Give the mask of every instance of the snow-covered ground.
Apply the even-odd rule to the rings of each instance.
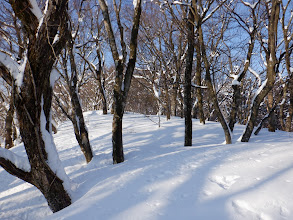
[[[25,220],[54,219],[86,220],[95,219],[106,220],[110,219],[129,220],[147,219],[152,220],[212,220],[250,220],[257,219],[264,220],[293,219],[293,134],[284,132],[268,133],[266,129],[262,130],[258,136],[253,136],[249,143],[241,143],[236,141],[242,133],[244,126],[236,126],[232,145],[224,145],[224,135],[219,123],[208,122],[203,126],[195,119],[193,123],[193,147],[183,147],[184,120],[179,118],[173,118],[169,121],[163,120],[160,128],[152,121],[158,121],[157,116],[146,117],[142,115],[129,113],[124,115],[124,136],[125,162],[117,165],[112,165],[111,152],[111,115],[103,115],[99,112],[86,112],[85,116],[95,157],[87,166],[75,139],[71,123],[67,122],[62,124],[59,128],[59,132],[54,137],[60,156],[66,171],[72,181],[73,197],[74,203],[60,212],[52,214],[40,192],[32,186],[10,175],[0,168],[0,219],[18,219]],[[13,151],[23,156],[24,151],[22,146],[18,146]]]

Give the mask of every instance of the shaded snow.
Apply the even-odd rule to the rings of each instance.
[[[68,219],[72,220],[87,219],[112,219],[127,220],[131,219],[160,220],[249,220],[255,219],[268,220],[274,220],[293,219],[293,196],[292,192],[293,182],[293,137],[290,133],[282,132],[268,133],[266,129],[262,130],[258,136],[252,136],[250,143],[235,143],[245,126],[235,126],[233,145],[223,145],[224,135],[220,124],[211,122],[201,125],[198,120],[193,120],[193,147],[184,147],[184,119],[174,117],[168,121],[161,119],[161,129],[153,122],[159,119],[155,116],[146,117],[136,114],[125,114],[123,120],[124,132],[125,162],[112,166],[111,131],[112,115],[102,115],[102,112],[87,112],[84,117],[89,130],[91,143],[95,156],[87,166],[75,139],[71,122],[65,122],[58,128],[59,132],[53,136],[61,159],[66,172],[77,187],[74,193],[75,203],[57,213],[52,214],[38,190],[28,184],[9,175],[0,168],[0,219]],[[24,153],[21,146],[12,149],[19,154]]]

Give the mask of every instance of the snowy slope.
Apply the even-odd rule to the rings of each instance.
[[[85,114],[92,146],[95,154],[94,159],[87,165],[77,145],[70,122],[66,122],[59,127],[59,132],[54,137],[60,156],[66,171],[72,181],[74,203],[67,208],[57,213],[52,214],[41,194],[32,186],[13,177],[0,168],[0,219],[66,219],[137,220],[141,219],[146,220],[182,220],[224,220],[259,219],[264,220],[293,219],[293,134],[284,132],[268,133],[265,128],[258,136],[253,136],[250,143],[242,143],[236,142],[242,132],[243,126],[237,126],[233,139],[235,144],[225,146],[223,131],[218,123],[209,122],[205,125],[201,125],[196,119],[193,123],[193,147],[183,147],[184,129],[184,120],[179,118],[173,118],[169,121],[163,120],[160,128],[152,121],[159,121],[156,116],[147,117],[130,113],[124,116],[124,132],[125,162],[117,165],[112,165],[111,152],[111,129],[112,115],[103,116],[100,112],[89,112]],[[23,155],[23,146],[14,149],[18,154]]]

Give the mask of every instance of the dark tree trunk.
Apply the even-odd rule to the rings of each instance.
[[[21,21],[28,35],[29,41],[26,66],[24,72],[22,84],[18,86],[14,94],[15,108],[19,124],[20,132],[28,158],[31,167],[30,172],[17,167],[10,161],[0,156],[0,164],[7,172],[32,184],[38,188],[45,197],[52,211],[56,212],[70,205],[71,199],[63,185],[63,180],[56,173],[57,170],[52,170],[48,156],[47,147],[56,147],[50,146],[51,142],[45,140],[51,137],[51,122],[50,113],[52,97],[52,89],[50,83],[50,74],[56,58],[60,53],[65,44],[64,35],[64,28],[67,23],[67,17],[66,13],[67,7],[67,0],[61,0],[57,2],[49,1],[48,5],[48,9],[44,17],[45,22],[38,28],[38,20],[31,11],[29,0],[11,0],[10,3],[16,15]],[[60,34],[60,40],[53,44],[53,40],[58,31]]]
[[[5,128],[6,132],[5,137],[5,148],[8,149],[12,148],[14,146],[13,141],[13,119],[15,110],[14,103],[14,85],[12,85],[11,91],[11,95],[10,99],[9,108],[6,116],[5,123]]]
[[[121,86],[122,88],[123,66],[120,60],[118,63],[116,69],[116,73],[114,89],[114,99],[113,108],[114,112],[113,112],[112,133],[112,144],[113,150],[112,155],[114,164],[120,163],[124,161],[123,143],[122,136],[122,121],[124,112],[124,108],[125,104],[123,101],[123,96]]]
[[[291,127],[293,112],[293,93],[292,86],[293,88],[292,83],[290,86],[290,83],[288,87],[290,88],[289,92],[290,90],[290,102],[289,106],[288,115],[286,119],[286,130],[287,132],[291,132],[292,131]]]
[[[123,143],[122,136],[122,121],[123,115],[119,114],[118,115],[116,111],[115,112],[113,116],[112,129],[112,140],[113,150],[112,155],[113,159],[113,163],[116,164],[120,163],[124,161]]]
[[[97,72],[96,70],[96,75],[98,83],[99,92],[102,98],[103,114],[106,115],[107,113],[107,102],[104,86],[104,81],[102,79],[102,74],[103,70],[102,65],[102,61],[99,51],[98,52],[99,66]]]
[[[283,98],[283,92],[284,92],[283,90],[281,94],[278,98],[275,105],[270,108],[270,110],[266,116],[262,119],[257,128],[255,132],[254,131],[255,136],[256,134],[257,136],[260,131],[264,122],[268,120],[271,116],[271,115],[275,113],[275,110],[278,105],[278,104]]]
[[[187,25],[188,31],[187,35],[188,39],[187,59],[186,60],[185,79],[184,86],[184,108],[185,128],[185,137],[184,146],[192,146],[192,111],[191,84],[191,78],[193,62],[194,48],[194,23],[193,4],[191,8],[189,11]]]
[[[237,114],[241,101],[240,86],[238,85],[232,85],[233,91],[233,97],[232,106],[230,114],[229,127],[232,132],[233,132],[235,123],[236,123],[237,118]]]
[[[273,95],[273,91],[271,90],[268,94],[268,111],[270,112],[268,120],[268,131],[271,132],[275,132],[276,128],[276,118],[275,111],[273,109],[274,98]]]
[[[88,163],[92,160],[93,156],[93,155],[88,135],[88,133],[83,115],[82,109],[78,95],[78,91],[77,84],[78,81],[77,76],[77,72],[76,65],[73,52],[73,45],[74,45],[72,37],[71,32],[72,31],[68,30],[67,35],[67,42],[70,62],[71,68],[71,73],[70,92],[71,100],[73,111],[73,118],[72,116],[74,126],[74,130],[76,138],[83,153],[85,157],[87,163]]]

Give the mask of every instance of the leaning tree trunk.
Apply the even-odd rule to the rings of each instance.
[[[88,135],[88,133],[83,115],[82,109],[78,95],[77,82],[77,72],[76,65],[73,52],[73,43],[72,36],[70,31],[67,32],[69,57],[71,66],[71,71],[72,77],[71,75],[70,92],[71,100],[73,111],[73,118],[72,116],[74,126],[74,130],[76,138],[83,153],[85,157],[87,163],[88,163],[92,160],[93,156],[93,155]]]
[[[231,144],[232,142],[231,138],[231,134],[227,123],[221,111],[218,101],[216,92],[212,84],[212,82],[210,72],[210,65],[208,60],[207,57],[204,43],[203,34],[200,22],[198,22],[198,38],[201,48],[201,52],[205,67],[206,71],[206,75],[205,79],[207,84],[208,89],[209,97],[211,97],[213,104],[214,110],[217,116],[219,121],[221,124],[224,131],[225,136],[226,144]]]
[[[272,6],[267,8],[267,12],[269,16],[268,19],[268,48],[265,48],[266,55],[267,69],[267,79],[259,90],[256,94],[252,103],[252,107],[251,107],[249,119],[244,132],[241,139],[241,142],[248,142],[250,138],[254,128],[258,114],[260,104],[263,100],[273,88],[275,82],[276,74],[276,67],[277,61],[276,54],[276,50],[277,28],[279,19],[280,5],[280,1],[272,1]]]
[[[39,18],[31,11],[32,6],[30,1],[26,0],[10,0],[10,3],[16,15],[21,21],[29,39],[27,54],[27,60],[23,74],[23,78],[22,82],[16,81],[17,88],[14,94],[15,108],[19,124],[20,132],[28,158],[30,165],[30,169],[17,166],[10,158],[5,155],[14,153],[5,149],[6,153],[0,155],[0,164],[7,172],[32,184],[38,188],[45,197],[52,211],[56,212],[70,205],[71,199],[64,185],[68,180],[64,170],[56,165],[58,156],[52,151],[56,151],[51,132],[51,114],[52,88],[50,82],[50,76],[52,68],[56,58],[65,46],[64,32],[67,22],[67,0],[53,1],[48,1],[47,13],[42,16],[44,21],[39,27]],[[19,68],[15,69],[8,65],[6,65],[11,75],[22,74]],[[53,41],[58,32],[60,39],[53,43]],[[4,62],[10,58],[10,62],[14,62],[11,58],[8,57],[0,62]],[[65,173],[60,175],[61,171]],[[17,62],[13,63],[17,66]],[[55,157],[54,161],[51,157]]]
[[[184,108],[185,128],[185,137],[184,146],[192,146],[192,108],[191,87],[191,82],[192,76],[191,78],[193,62],[194,48],[194,23],[193,4],[192,5],[189,11],[188,17],[188,21],[187,25],[188,31],[187,35],[188,39],[187,59],[186,60],[185,78],[184,87]]]

